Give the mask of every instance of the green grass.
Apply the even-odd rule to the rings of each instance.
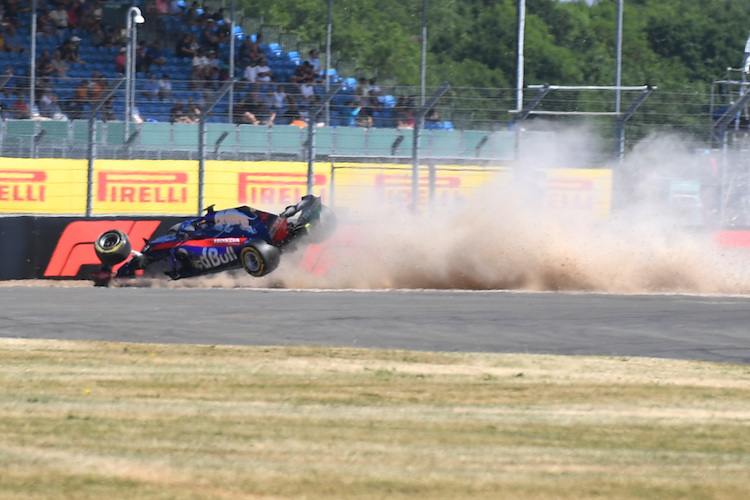
[[[0,497],[4,499],[142,499],[415,498],[438,499],[735,499],[746,498],[750,481],[750,367],[657,359],[465,354],[299,347],[244,347],[136,344],[0,339]]]

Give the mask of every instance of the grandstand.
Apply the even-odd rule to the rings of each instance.
[[[193,76],[192,58],[178,57],[175,52],[176,41],[185,33],[201,36],[204,24],[187,22],[187,4],[176,1],[182,12],[173,13],[153,13],[153,4],[144,2],[140,5],[147,21],[138,31],[138,38],[149,45],[158,40],[161,44],[165,65],[151,68],[160,77],[162,73],[168,74],[172,85],[172,99],[143,96],[150,75],[143,71],[136,74],[135,106],[145,122],[170,122],[170,111],[177,101],[186,102],[190,99],[197,103],[203,101],[205,91],[218,89],[218,81],[212,86],[196,85]],[[76,90],[83,80],[90,80],[97,71],[103,83],[121,78],[123,74],[116,69],[115,60],[123,45],[98,45],[89,30],[72,28],[65,30],[53,30],[52,34],[38,30],[35,46],[37,59],[45,50],[52,54],[68,39],[79,37],[79,57],[86,64],[69,62],[66,77],[51,76],[42,78],[37,75],[37,90],[35,94],[38,101],[45,85],[52,88],[58,99],[63,113],[71,119],[86,117],[91,102],[77,102]],[[399,122],[398,100],[391,94],[379,95],[366,102],[373,102],[370,121],[360,121],[355,115],[358,82],[353,75],[343,75],[332,68],[327,76],[333,82],[343,80],[344,85],[331,104],[328,125],[340,127],[359,125],[380,128],[408,127],[409,123]],[[283,47],[284,37],[277,34],[259,46],[273,73],[273,82],[260,84],[256,89],[267,104],[271,104],[273,92],[280,83],[294,100],[300,92],[292,79],[305,58],[298,50],[311,46],[290,39],[291,47]],[[14,23],[25,53],[0,51],[0,68],[13,67],[15,88],[0,88],[0,102],[4,119],[14,119],[8,112],[13,103],[15,91],[28,93],[30,77],[31,25],[30,0],[22,0],[20,12]],[[243,99],[252,86],[242,80],[244,69],[238,62],[239,47],[246,36],[256,43],[259,33],[245,33],[239,25],[230,30],[235,39],[235,92],[222,98],[207,119],[209,123],[235,123],[230,111],[238,99]],[[105,33],[110,27],[121,33],[131,3],[107,2],[102,4],[103,14],[99,20]],[[120,89],[112,101],[111,117],[124,122],[125,108],[124,89]],[[296,117],[290,108],[282,107],[275,115],[273,125],[287,125]],[[225,72],[230,65],[230,43],[219,43],[216,51]],[[424,127],[429,129],[453,129],[452,122],[428,121]],[[55,9],[52,1],[38,0],[39,15]],[[319,99],[326,90],[321,78],[314,87],[315,94]],[[217,23],[219,30],[229,20],[219,19]],[[73,117],[75,108],[83,112]],[[0,85],[12,84],[0,80]]]

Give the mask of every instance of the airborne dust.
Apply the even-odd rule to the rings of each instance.
[[[684,214],[677,218],[666,188],[673,179],[700,179],[704,206],[696,210],[705,221],[717,216],[709,186],[717,180],[715,163],[704,153],[694,151],[674,137],[651,137],[643,141],[621,164],[598,163],[616,171],[615,186],[628,186],[624,193],[614,193],[610,219],[598,221],[587,215],[544,206],[539,195],[536,169],[573,167],[596,164],[585,152],[597,150],[595,145],[587,144],[581,133],[558,134],[555,145],[543,143],[530,146],[512,182],[489,182],[457,206],[436,208],[414,215],[406,207],[363,200],[356,210],[356,218],[339,211],[339,233],[337,237],[351,245],[348,250],[329,250],[326,255],[326,274],[317,274],[300,268],[301,253],[284,255],[280,267],[266,278],[254,279],[240,271],[181,281],[146,280],[150,286],[187,287],[260,287],[330,289],[384,289],[403,288],[556,291],[590,291],[610,293],[663,293],[742,294],[750,292],[750,251],[720,248],[714,241],[710,224],[700,226],[690,225]],[[359,230],[351,231],[350,224],[359,224]],[[258,207],[280,210],[284,207]]]

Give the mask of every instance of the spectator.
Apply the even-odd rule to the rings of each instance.
[[[117,55],[114,59],[115,69],[120,73],[126,73],[126,67],[127,59],[126,55],[127,49],[123,46],[119,51]]]
[[[184,58],[188,57],[192,59],[196,54],[195,50],[193,49],[191,41],[192,37],[191,33],[185,33],[177,44],[176,47],[176,53],[177,57]]]
[[[376,78],[371,78],[369,81],[369,90],[371,95],[381,96],[381,90],[379,86],[377,84]]]
[[[146,60],[145,62],[150,71],[151,66],[155,65],[159,67],[163,66],[167,63],[163,55],[159,41],[155,41],[150,47],[146,49]]]
[[[308,71],[309,65],[308,61],[304,61],[298,66],[297,66],[294,72],[290,77],[290,82],[300,84],[305,80],[314,76]]]
[[[255,82],[266,83],[271,82],[273,74],[269,66],[265,57],[261,57],[257,67],[255,69]]]
[[[434,107],[430,109],[425,117],[425,122],[430,125],[434,127],[436,125],[441,121],[438,113],[436,108]]]
[[[72,9],[69,10],[69,14],[72,10],[78,18],[72,23],[72,24],[75,29],[83,30],[89,32],[91,32],[98,23],[95,19],[92,4],[84,1],[80,2],[76,2],[76,6]],[[69,20],[70,22],[70,15]]]
[[[36,63],[36,74],[42,77],[48,77],[54,74],[55,71],[48,50],[43,50],[39,58]]]
[[[307,120],[307,116],[303,117],[301,113],[295,112],[292,116],[290,123],[291,126],[295,126],[303,129],[308,126]]]
[[[244,68],[248,66],[254,61],[258,59],[259,55],[255,51],[255,47],[250,37],[246,37],[243,41],[239,48],[238,53],[238,57],[237,61],[239,67]]]
[[[56,50],[53,58],[51,62],[51,65],[54,71],[54,75],[58,78],[68,78],[66,74],[69,68],[67,64],[62,60],[61,53],[59,50]]]
[[[186,22],[188,26],[198,26],[201,22],[201,16],[199,4],[197,1],[193,1],[186,14]]]
[[[296,109],[296,105],[289,95],[287,94],[283,85],[277,85],[272,95],[271,111],[277,116],[285,114],[288,111],[293,113]]]
[[[233,109],[234,114],[233,121],[236,124],[246,124],[259,125],[260,122],[253,112],[251,104],[244,98],[240,98],[235,105]]]
[[[103,42],[103,45],[109,48],[124,45],[126,42],[121,35],[118,34],[114,27],[109,27],[106,31]]]
[[[61,53],[62,60],[68,63],[72,63],[85,64],[85,61],[81,60],[79,56],[79,45],[81,40],[78,36],[74,36],[64,42],[58,49]]]
[[[243,80],[253,85],[256,81],[256,75],[257,61],[253,60],[245,69],[243,73]]]
[[[57,31],[57,37],[64,37],[68,29],[69,23],[68,13],[65,9],[65,3],[61,2],[57,4],[55,9],[49,13],[49,18],[52,24]]]
[[[155,0],[154,7],[152,12],[160,17],[168,14],[169,10],[169,0]]]
[[[0,31],[0,53],[10,52],[7,50],[5,38],[5,33],[2,31]]]
[[[11,23],[4,27],[6,32],[5,37],[5,51],[9,53],[24,53],[28,52],[22,45],[19,37],[16,33],[16,29]]]
[[[206,51],[215,51],[219,49],[219,45],[220,41],[219,37],[215,33],[216,30],[215,21],[210,18],[206,20],[206,24],[201,32],[200,44],[202,48]]]
[[[84,78],[75,90],[75,95],[71,100],[66,103],[67,114],[72,119],[80,119],[84,118],[84,105],[89,104],[89,81]]]
[[[199,49],[192,61],[192,69],[191,80],[195,89],[204,88],[208,79],[208,74],[210,70],[208,67],[208,59],[202,49]]]
[[[210,51],[208,57],[206,74],[209,81],[210,79],[212,83],[219,80],[219,75],[221,67],[221,61],[218,59],[215,51]]]
[[[59,105],[57,96],[53,92],[51,88],[47,86],[39,102],[39,112],[41,117],[57,120],[66,120],[68,119],[63,113]]]
[[[186,5],[184,0],[171,0],[169,6],[168,14],[173,17],[177,17],[181,20],[185,18]]]
[[[188,98],[187,103],[185,107],[185,113],[188,119],[188,123],[198,123],[201,114],[201,110],[194,102],[193,98]]]
[[[230,42],[230,38],[232,31],[232,23],[228,20],[220,20],[215,22],[217,25],[214,33],[218,40],[220,44],[224,44],[228,45]]]
[[[94,0],[92,4],[91,11],[92,17],[96,24],[101,24],[103,19],[103,9],[100,0]]]
[[[154,99],[159,97],[160,91],[160,86],[159,81],[156,80],[156,76],[152,73],[149,77],[149,80],[146,82],[145,87],[142,93],[145,97],[152,98]]]
[[[255,36],[255,40],[253,43],[253,52],[257,55],[256,60],[259,60],[263,55],[263,51],[261,47],[261,46],[263,42],[263,38],[262,34],[258,34],[256,35]]]
[[[101,24],[95,21],[89,31],[90,35],[90,39],[91,45],[98,48],[106,45],[107,37],[105,32]]]
[[[49,40],[53,38],[57,38],[56,30],[54,27],[54,25],[49,17],[49,13],[45,10],[40,10],[37,19],[37,36],[45,39]]]
[[[314,85],[310,77],[303,81],[299,87],[299,98],[300,105],[304,104],[309,107],[316,103],[317,99],[314,92]]]
[[[70,6],[66,8],[65,12],[67,13],[68,21],[67,19],[68,28],[72,30],[73,29],[79,29],[79,21],[80,3],[76,1],[72,1]]]
[[[369,92],[369,85],[367,79],[363,77],[359,77],[357,85],[355,89],[355,101],[359,104],[363,105],[368,102]]]
[[[150,67],[147,63],[147,60],[145,46],[143,43],[139,43],[138,47],[136,47],[135,68],[136,73],[150,74]]]
[[[18,92],[16,99],[13,103],[10,109],[10,113],[14,119],[30,119],[31,115],[30,108],[26,102],[25,97],[22,93]]]
[[[99,71],[94,71],[91,78],[88,91],[89,95],[89,100],[91,104],[96,104],[102,99],[107,86],[106,83],[106,79],[102,77]]]
[[[204,4],[202,7],[203,12],[200,16],[200,24],[205,26],[208,20],[210,19],[214,21],[213,17],[213,13],[211,11],[211,6],[209,5]]]
[[[184,103],[181,101],[177,101],[169,113],[170,118],[170,123],[189,123],[184,111]]]
[[[313,74],[314,74],[316,79],[319,79],[322,75],[321,62],[320,64],[319,54],[317,49],[311,49],[309,52],[309,56],[307,60],[312,69]]]
[[[168,74],[164,73],[158,83],[158,94],[160,100],[172,100],[172,85]]]
[[[19,4],[16,2],[9,2],[5,1],[7,2],[3,2],[5,9],[3,13],[3,19],[5,23],[14,25],[15,27],[19,26],[19,17],[20,13]]]

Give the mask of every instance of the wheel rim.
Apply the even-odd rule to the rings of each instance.
[[[108,250],[114,248],[120,241],[119,235],[115,234],[110,234],[105,236],[100,240],[100,244],[103,249]]]
[[[246,268],[251,271],[256,272],[260,270],[262,266],[262,264],[258,256],[254,250],[250,249],[244,252],[244,263]]]

